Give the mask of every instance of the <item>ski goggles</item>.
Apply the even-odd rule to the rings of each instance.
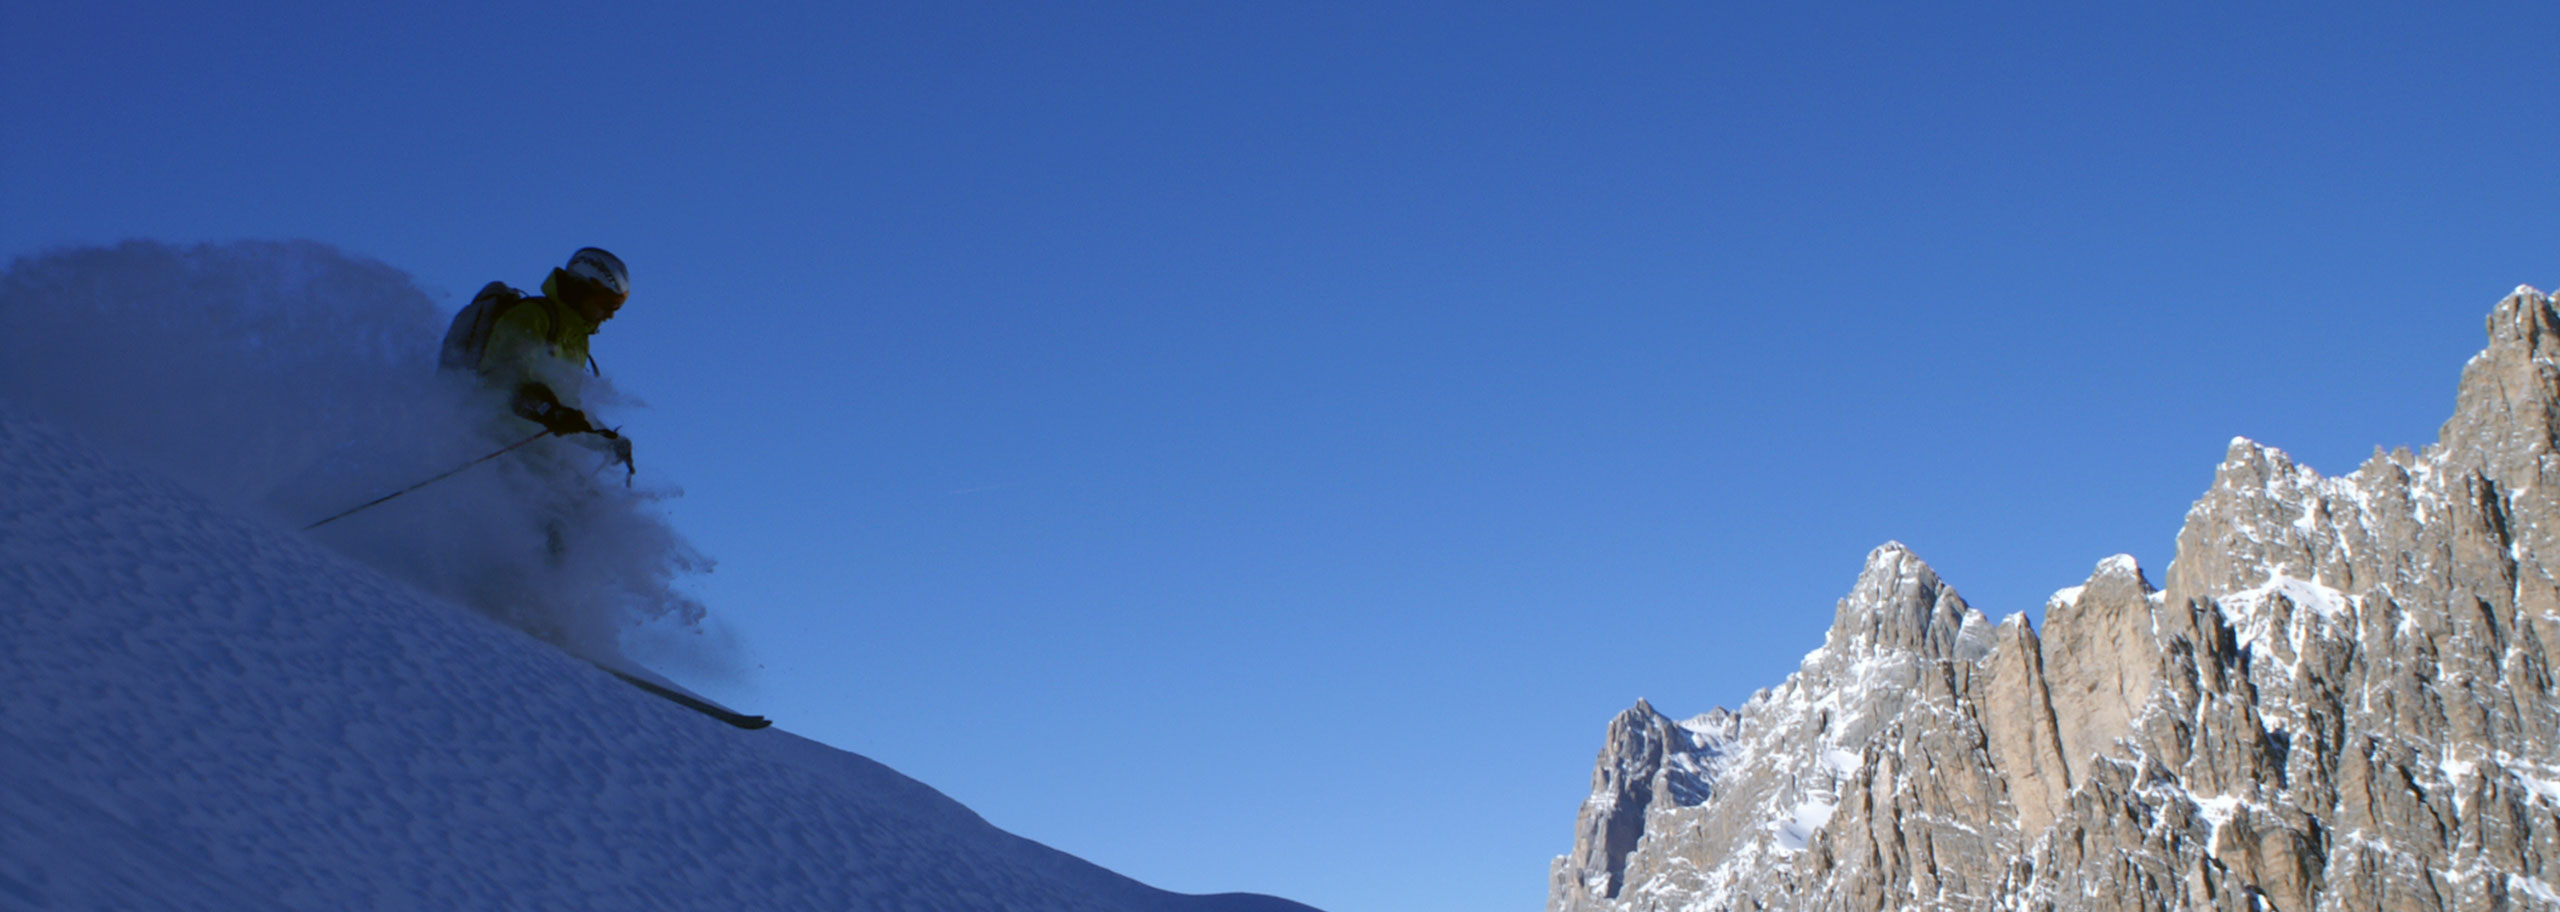
[[[571,303],[595,308],[610,316],[627,300],[627,296],[615,293],[606,287],[577,276],[569,276],[560,289],[563,297],[570,299]]]

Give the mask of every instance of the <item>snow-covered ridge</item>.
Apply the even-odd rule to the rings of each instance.
[[[393,580],[287,530],[219,508],[178,485],[137,472],[0,404],[0,694],[0,907],[43,909],[925,909],[1273,912],[1306,908],[1270,897],[1167,894],[995,828],[932,789],[865,758],[773,730],[742,732],[643,693],[549,646]]]

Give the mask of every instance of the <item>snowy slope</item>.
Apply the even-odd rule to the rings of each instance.
[[[933,789],[869,760],[772,729],[745,733],[648,695],[524,635],[388,578],[290,531],[219,509],[175,483],[134,471],[0,402],[0,780],[0,909],[953,909],[1274,912],[1307,908],[1271,897],[1171,895],[997,829]]]

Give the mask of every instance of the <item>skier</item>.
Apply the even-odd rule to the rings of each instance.
[[[471,371],[484,386],[509,397],[509,412],[544,429],[544,434],[527,437],[523,425],[510,426],[498,437],[524,437],[492,458],[547,436],[571,437],[610,450],[628,471],[632,470],[631,443],[614,429],[597,426],[575,403],[586,374],[598,374],[588,350],[590,338],[627,300],[630,288],[627,268],[617,256],[596,247],[580,248],[544,280],[540,296],[529,296],[501,282],[490,282],[455,319],[443,342],[439,367],[449,372]],[[551,567],[564,567],[570,534],[598,494],[590,474],[571,467],[558,454],[526,451],[515,464],[542,480],[536,488]],[[759,729],[771,725],[770,719],[736,712],[654,679],[597,659],[597,652],[579,646],[589,638],[563,627],[552,612],[535,609],[509,619],[526,632],[567,649],[619,679],[649,693],[738,728]]]
[[[629,295],[629,277],[623,261],[606,250],[587,246],[575,252],[564,267],[555,268],[543,282],[541,296],[529,296],[501,282],[490,282],[455,319],[445,339],[439,365],[446,370],[475,372],[481,382],[510,396],[510,412],[559,436],[592,435],[628,469],[632,467],[630,442],[615,431],[595,425],[586,413],[572,404],[593,361],[589,351],[589,338],[618,311]]]

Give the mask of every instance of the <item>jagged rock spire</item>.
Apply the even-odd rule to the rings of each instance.
[[[2529,287],[2520,287],[2496,307],[2487,319],[2489,346],[2463,369],[2455,413],[2443,426],[2439,435],[2452,469],[2475,469],[2510,486],[2523,486],[2542,481],[2549,470],[2560,423],[2560,314],[2555,314],[2553,299]]]
[[[1953,655],[1970,609],[1954,589],[1943,582],[1934,569],[1899,541],[1890,541],[1870,552],[1852,593],[1838,603],[1829,642],[1836,647],[1864,653],[1882,649],[1909,650],[1936,657]]]

